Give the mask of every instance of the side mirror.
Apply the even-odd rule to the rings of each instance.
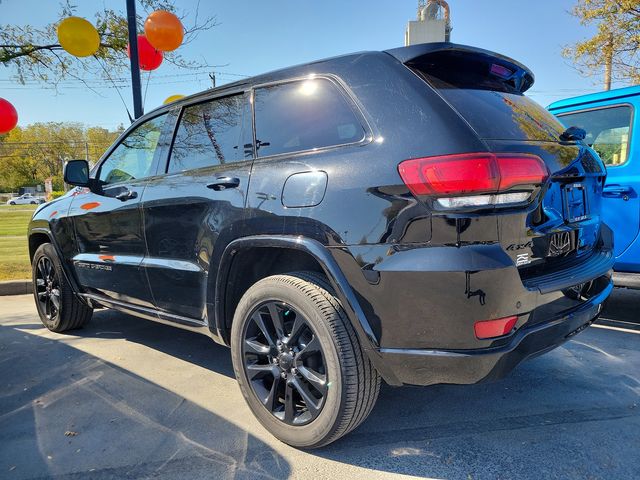
[[[70,185],[85,187],[89,185],[89,167],[86,160],[71,160],[66,163],[64,169],[64,182]]]

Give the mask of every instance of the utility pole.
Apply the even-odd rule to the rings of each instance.
[[[65,160],[64,157],[60,156],[59,155],[59,160],[61,161],[62,167],[62,171],[64,177]],[[68,186],[67,184],[63,182],[63,191],[66,192],[68,191]]]
[[[609,32],[607,42],[604,51],[605,59],[604,86],[604,90],[607,91],[611,90],[612,78],[613,49],[614,45],[614,40],[613,33]]]
[[[130,58],[132,85],[134,114],[134,119],[139,119],[143,114],[140,73],[137,37],[136,15],[135,4],[135,0],[126,0],[129,44],[130,48]]]
[[[216,86],[216,77],[215,72],[211,72],[209,75],[210,78],[212,82],[212,88],[215,88]]]

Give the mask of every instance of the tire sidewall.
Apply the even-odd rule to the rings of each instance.
[[[66,293],[64,290],[66,287],[65,278],[56,253],[54,247],[50,244],[44,244],[39,247],[34,255],[32,263],[32,274],[33,292],[37,310],[40,318],[44,326],[50,330],[56,331],[60,326],[66,307],[65,303]],[[37,267],[39,260],[43,257],[47,257],[51,261],[56,273],[60,290],[60,306],[58,314],[53,322],[47,318],[45,312],[42,312],[37,291]]]
[[[333,432],[344,407],[345,392],[343,390],[343,369],[340,363],[337,347],[329,326],[314,302],[304,293],[294,286],[275,278],[267,278],[257,283],[243,296],[235,312],[231,335],[231,346],[234,371],[244,397],[250,408],[262,425],[283,442],[298,447],[312,447],[329,437]],[[293,426],[285,424],[268,411],[256,396],[247,378],[243,363],[242,345],[245,331],[249,322],[250,315],[258,305],[268,301],[286,302],[303,315],[319,340],[323,351],[327,370],[329,386],[325,402],[319,416],[307,425]]]

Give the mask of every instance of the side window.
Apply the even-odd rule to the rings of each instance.
[[[582,128],[588,133],[584,141],[595,149],[606,165],[615,166],[624,164],[628,160],[632,110],[628,105],[617,106],[561,115],[557,116],[566,127],[575,126]]]
[[[168,169],[169,173],[241,161],[252,158],[253,152],[250,109],[244,95],[235,95],[191,106],[185,107],[180,118],[172,150]]]
[[[100,168],[98,179],[104,184],[109,184],[143,178],[150,175],[150,171],[167,115],[165,114],[154,118],[140,125],[130,132],[102,164]]]
[[[352,143],[362,140],[365,135],[364,129],[346,99],[332,82],[326,79],[312,79],[259,88],[255,92],[255,119],[258,156],[272,155]]]

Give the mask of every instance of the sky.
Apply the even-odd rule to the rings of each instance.
[[[148,84],[145,102],[145,111],[158,107],[166,97],[175,94],[192,94],[211,87],[208,71],[215,70],[218,84],[288,66],[355,51],[380,50],[402,46],[406,24],[416,16],[417,0],[200,0],[199,17],[214,16],[219,24],[179,50],[185,58],[205,62],[216,67],[195,71],[179,69],[164,62],[149,78],[143,73],[143,87]],[[560,53],[564,46],[590,36],[594,30],[583,26],[568,13],[577,0],[449,0],[453,26],[452,41],[496,51],[521,61],[535,72],[536,82],[528,94],[544,106],[555,100],[600,90],[602,79],[582,77]],[[18,111],[20,125],[51,121],[74,121],[111,128],[129,123],[127,113],[115,88],[99,78],[86,79],[98,93],[90,91],[79,82],[69,81],[57,91],[39,84],[20,85],[14,78],[12,68],[0,66],[0,96],[12,102]],[[59,2],[52,0],[0,0],[0,24],[41,26],[59,20]],[[105,6],[124,11],[125,0],[76,0],[76,15],[92,20],[94,13]],[[190,13],[184,23],[191,24],[198,0],[175,0],[177,8]],[[132,112],[131,89],[124,86],[120,92]]]

